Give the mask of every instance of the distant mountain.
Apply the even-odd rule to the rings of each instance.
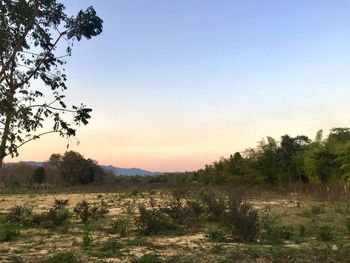
[[[164,173],[159,172],[153,172],[137,168],[122,168],[116,167],[111,165],[105,166],[102,165],[101,167],[106,170],[112,171],[115,175],[128,175],[126,176],[135,175],[145,176],[154,175],[160,175]]]
[[[154,175],[160,175],[164,173],[159,172],[153,172],[145,170],[138,168],[123,168],[117,167],[110,165],[101,165],[102,168],[106,170],[112,171],[114,175],[124,175],[128,176],[135,175],[145,176]],[[46,163],[45,162],[25,161],[21,162],[13,163],[7,163],[4,165],[17,165],[22,164],[32,166],[42,166]]]

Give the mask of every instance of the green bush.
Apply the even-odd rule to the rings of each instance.
[[[59,199],[55,199],[53,206],[48,210],[50,211],[39,214],[33,215],[31,224],[34,225],[41,225],[47,227],[52,227],[61,226],[67,223],[67,222],[69,218],[69,211],[66,207],[68,204],[68,200]]]
[[[86,224],[90,218],[91,219],[98,220],[104,217],[109,211],[108,211],[106,202],[102,199],[100,203],[96,203],[92,204],[86,201],[86,200],[80,201],[82,202],[77,203],[73,210],[78,216],[80,218],[82,222]]]
[[[140,214],[135,219],[135,224],[138,229],[140,233],[147,235],[153,235],[158,234],[164,231],[178,230],[179,226],[173,222],[170,217],[161,211],[161,209],[155,207],[151,201],[151,207],[149,209],[142,205],[140,205],[138,209]]]
[[[15,240],[19,235],[20,237],[20,231],[19,226],[14,224],[8,223],[1,225],[0,232],[0,242],[9,242]]]
[[[213,192],[203,193],[202,200],[203,202],[206,206],[209,214],[216,220],[220,219],[223,215],[225,211],[226,207],[226,205],[225,201],[223,197],[219,197]]]
[[[160,262],[159,257],[157,254],[146,254],[142,256],[135,260],[134,263],[156,263]]]
[[[215,226],[208,226],[205,230],[205,234],[207,238],[214,242],[223,242],[225,239],[226,235],[225,230],[219,227]]]
[[[50,258],[44,261],[43,263],[78,263],[80,262],[77,256],[72,252],[61,252],[54,255]]]
[[[90,232],[86,230],[85,230],[83,234],[82,241],[83,249],[87,250],[87,249],[91,248],[93,242],[93,238]]]
[[[29,222],[30,220],[32,212],[32,207],[31,207],[26,204],[24,206],[20,205],[12,207],[11,207],[7,218],[11,223],[20,224],[25,224]]]
[[[124,216],[119,216],[119,217],[112,221],[111,226],[112,231],[111,231],[114,235],[114,233],[118,233],[120,237],[125,237],[129,231],[131,224],[130,219]]]
[[[332,227],[328,225],[323,225],[325,226],[321,226],[318,230],[318,236],[319,240],[326,241],[330,241],[334,239],[334,231]]]
[[[258,212],[253,206],[252,204],[245,201],[242,201],[230,195],[228,203],[228,210],[225,214],[225,218],[224,222],[227,227],[234,229],[233,235],[238,235],[239,240],[250,242],[256,240],[258,237],[260,232],[260,228]]]

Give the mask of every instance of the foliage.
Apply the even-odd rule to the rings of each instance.
[[[225,230],[222,228],[215,226],[208,226],[205,230],[205,234],[207,238],[214,242],[223,242],[225,240],[226,234]]]
[[[71,252],[61,252],[54,255],[50,258],[44,261],[43,263],[79,263],[80,261],[75,253]]]
[[[88,123],[91,110],[82,105],[68,108],[64,101],[63,92],[67,89],[66,82],[67,78],[63,66],[66,62],[65,57],[70,56],[74,42],[79,41],[83,38],[89,39],[100,34],[102,30],[102,20],[97,16],[93,6],[78,12],[77,16],[70,16],[66,14],[64,5],[54,0],[38,1],[19,1],[9,0],[0,2],[0,33],[1,37],[0,46],[0,116],[1,122],[0,167],[4,157],[9,155],[13,156],[18,155],[18,150],[21,146],[46,134],[55,133],[69,137],[75,135],[77,125]],[[47,120],[52,120],[51,130],[43,130],[46,126]],[[64,113],[72,114],[72,120],[67,120]],[[31,85],[34,80],[45,85]],[[60,43],[67,44],[67,46],[60,45]],[[62,49],[66,54],[62,55]]]
[[[159,256],[156,254],[144,254],[144,255],[140,257],[134,261],[132,262],[137,263],[156,263],[160,262]]]
[[[135,219],[135,224],[137,228],[142,234],[147,235],[153,235],[158,234],[164,231],[169,231],[178,230],[178,225],[173,222],[169,216],[162,212],[162,210],[155,206],[155,205],[151,200],[150,204],[150,208],[146,208],[144,205],[140,205],[138,209],[140,214]]]
[[[129,231],[131,226],[131,223],[129,218],[125,216],[119,216],[119,217],[112,221],[111,227],[112,229],[112,233],[118,233],[120,237],[125,237]]]
[[[45,181],[46,177],[46,172],[45,168],[40,166],[41,167],[37,167],[34,171],[33,174],[33,178],[34,182],[38,183],[39,184],[43,183]]]
[[[258,212],[250,202],[242,201],[232,196],[230,196],[228,203],[228,211],[225,216],[225,225],[229,227],[233,227],[234,231],[233,232],[233,236],[238,235],[239,239],[250,242],[256,240],[260,232],[260,226],[259,221]]]
[[[332,227],[328,225],[324,225],[320,227],[319,226],[318,233],[318,238],[323,241],[330,241],[334,239],[334,231]]]
[[[202,197],[203,202],[206,206],[208,211],[211,215],[213,218],[217,220],[221,218],[225,211],[226,207],[225,201],[223,197],[218,197],[215,193],[210,191],[211,192],[204,193]]]
[[[20,224],[28,223],[28,219],[29,221],[32,213],[32,207],[31,207],[26,204],[24,205],[18,205],[10,208],[9,214],[7,215],[8,219],[11,223]]]
[[[85,230],[83,234],[82,241],[83,245],[83,249],[87,250],[88,249],[90,248],[93,242],[93,238],[90,232],[86,230]]]
[[[83,223],[87,223],[89,219],[92,219],[97,220],[102,218],[110,211],[108,211],[106,202],[103,200],[100,201],[100,203],[96,203],[92,204],[86,201],[87,200],[83,200],[78,203],[75,206],[73,210],[76,213]]]
[[[18,225],[10,223],[8,223],[0,226],[0,242],[9,242],[15,240],[19,235],[20,237],[20,230]]]

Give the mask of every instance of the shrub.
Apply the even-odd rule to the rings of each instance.
[[[330,241],[334,239],[334,232],[332,227],[328,225],[323,225],[325,226],[321,226],[318,230],[318,238],[323,241]]]
[[[218,242],[223,242],[225,240],[226,234],[224,229],[214,226],[210,226],[206,228],[205,233],[206,237],[210,239],[211,241]]]
[[[14,224],[8,223],[3,225],[2,225],[0,229],[0,242],[7,242],[15,240],[20,234],[19,226]]]
[[[225,217],[225,225],[229,227],[233,226],[234,230],[234,234],[238,235],[239,239],[246,241],[251,241],[256,240],[259,234],[260,230],[259,219],[257,210],[253,206],[252,204],[245,201],[242,201],[231,196],[230,196],[228,204],[228,211]]]
[[[164,213],[158,207],[157,209],[151,201],[150,203],[152,208],[148,209],[142,205],[139,206],[139,216],[135,218],[135,222],[136,226],[140,232],[146,235],[152,235],[157,234],[163,231],[176,230],[178,230],[178,225],[171,221],[171,219]]]
[[[122,252],[120,250],[122,249],[122,245],[115,240],[114,239],[110,239],[103,243],[100,251],[102,252],[102,256],[105,257],[110,257],[121,256]]]
[[[317,215],[325,212],[325,208],[324,205],[312,205],[310,209],[310,210],[313,215]]]
[[[217,220],[217,219],[221,218],[225,211],[226,207],[225,201],[224,198],[220,197],[217,197],[215,193],[213,192],[207,192],[209,193],[204,193],[202,197],[203,203],[206,205],[208,212],[213,218]]]
[[[61,252],[54,255],[50,258],[44,261],[43,263],[78,263],[80,262],[77,256],[72,252]]]
[[[30,220],[32,212],[32,207],[31,207],[26,204],[22,206],[21,205],[15,206],[10,208],[10,211],[8,215],[8,219],[11,223],[22,224],[28,223]]]
[[[83,250],[84,248],[85,250],[90,248],[93,242],[93,238],[90,232],[86,230],[85,230],[83,234],[82,242],[83,246]]]
[[[53,206],[49,210],[48,212],[45,212],[38,215],[33,215],[32,218],[32,225],[43,225],[47,227],[51,227],[60,226],[65,224],[69,218],[69,211],[66,207],[68,204],[68,200],[59,199],[55,199]]]
[[[348,218],[346,222],[346,226],[349,233],[350,235],[350,218]]]
[[[85,200],[81,201],[82,202],[77,203],[73,210],[76,213],[83,223],[87,223],[89,219],[93,218],[91,219],[97,220],[104,217],[109,211],[108,211],[106,202],[103,199],[98,205],[97,203],[93,204],[91,204]]]
[[[200,216],[205,212],[205,210],[201,204],[195,201],[184,200],[179,193],[180,192],[175,192],[174,191],[172,201],[168,202],[166,207],[161,209],[161,210],[169,216],[176,223],[188,226],[193,226],[193,223],[198,221]]]
[[[133,261],[136,263],[156,263],[160,262],[159,257],[157,254],[146,254]]]
[[[130,219],[124,216],[119,216],[118,218],[113,221],[112,222],[111,226],[112,230],[112,233],[117,233],[121,236],[119,237],[125,237],[127,234],[129,230],[131,224]]]

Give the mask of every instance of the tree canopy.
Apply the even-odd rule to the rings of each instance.
[[[67,88],[66,84],[67,78],[64,69],[66,58],[72,54],[73,43],[84,38],[89,39],[102,33],[102,20],[97,16],[93,7],[89,7],[85,10],[81,10],[74,17],[66,14],[64,5],[55,0],[0,0],[0,132],[0,168],[5,156],[9,155],[13,156],[18,155],[19,147],[48,133],[57,133],[63,136],[74,136],[79,125],[87,125],[91,110],[83,104],[68,107],[64,101],[65,97],[64,92]],[[45,126],[46,120],[51,120],[52,124],[49,128]]]

